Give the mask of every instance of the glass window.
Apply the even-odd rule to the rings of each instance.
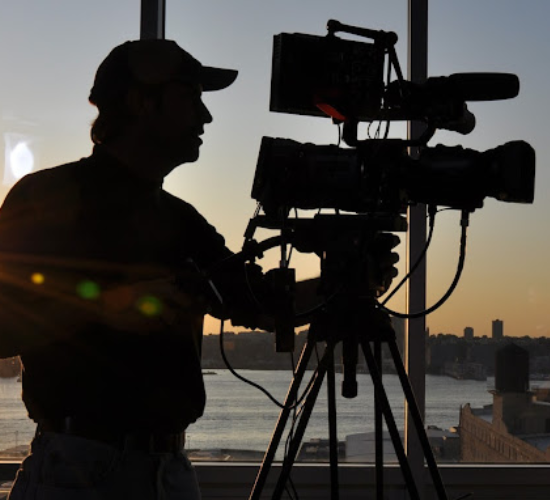
[[[527,141],[535,150],[537,164],[535,198],[534,204],[503,203],[490,196],[485,200],[483,208],[475,211],[470,219],[465,267],[459,286],[446,304],[427,318],[430,336],[427,342],[427,424],[447,429],[450,423],[455,429],[453,440],[460,442],[459,462],[548,462],[548,431],[545,427],[550,373],[548,331],[550,323],[547,308],[550,278],[546,257],[548,248],[548,200],[544,193],[549,181],[545,160],[549,153],[545,122],[549,109],[545,86],[548,76],[544,61],[548,59],[548,33],[544,20],[549,8],[544,2],[533,2],[527,10],[515,1],[468,2],[430,5],[429,48],[429,73],[434,76],[454,73],[485,72],[513,73],[519,77],[520,89],[516,98],[491,102],[468,102],[468,108],[476,117],[476,128],[467,136],[446,132],[438,132],[430,144],[458,145],[485,152],[514,141]],[[452,280],[457,266],[460,232],[460,212],[438,213],[432,247],[429,255],[427,303],[432,304],[445,292]],[[483,172],[490,172],[488,184],[501,193],[517,188],[521,177],[508,178],[507,170],[517,172],[528,162],[514,153],[520,150],[508,145],[501,148],[493,161],[486,153],[477,167],[478,171],[470,186],[455,186],[456,192],[464,195],[482,183]],[[502,83],[487,87],[488,95],[497,97],[509,87]]]
[[[483,424],[494,422],[497,409],[508,408],[509,392],[495,378],[495,350],[513,341],[529,353],[528,379],[541,409],[548,400],[549,351],[547,301],[550,276],[544,258],[548,240],[543,187],[549,182],[542,166],[547,153],[542,120],[546,116],[545,77],[547,8],[541,1],[523,9],[516,3],[491,0],[481,7],[472,1],[453,5],[430,5],[429,76],[466,72],[512,72],[521,80],[520,96],[511,100],[470,104],[478,124],[469,136],[439,131],[430,144],[462,145],[482,152],[513,140],[526,140],[535,148],[539,165],[535,205],[506,204],[490,199],[471,217],[466,265],[459,287],[449,301],[428,319],[427,425],[434,449],[440,461],[486,461],[517,460],[545,444],[509,433],[501,439]],[[239,69],[239,80],[226,91],[204,96],[215,120],[207,129],[199,163],[178,169],[167,178],[166,188],[196,206],[226,237],[229,247],[238,252],[243,242],[243,232],[256,207],[250,192],[262,136],[290,138],[300,142],[337,143],[339,133],[330,120],[268,112],[273,34],[294,32],[324,35],[328,18],[354,25],[398,33],[397,51],[402,67],[406,70],[406,6],[402,1],[370,6],[359,0],[346,2],[345,9],[329,1],[255,3],[244,0],[219,2],[168,2],[166,33],[206,64]],[[3,147],[0,198],[25,173],[70,161],[90,154],[89,127],[96,113],[86,100],[98,64],[115,44],[139,37],[139,4],[130,1],[83,6],[60,0],[46,5],[37,1],[12,5],[0,19],[1,34],[0,59],[4,70],[0,100],[0,131]],[[215,356],[216,335],[205,337],[206,381],[209,401],[204,418],[189,430],[187,447],[196,451],[196,459],[217,457],[238,447],[248,452],[245,459],[260,458],[268,443],[279,411],[262,394],[234,379]],[[282,400],[291,381],[291,362],[286,355],[270,353],[273,337],[245,332],[238,328],[226,335],[225,347],[229,357],[248,376]],[[22,456],[35,430],[20,401],[17,361],[2,362],[1,403],[0,449],[7,456]],[[437,300],[452,280],[458,257],[459,217],[456,212],[439,213],[429,261],[428,306]],[[341,374],[336,377],[339,437],[351,451],[353,441],[367,440],[373,429],[373,399],[370,378],[359,368],[359,397],[349,401],[340,396]],[[327,438],[326,391],[323,387],[304,441],[312,443],[311,449]],[[402,395],[389,365],[384,378],[398,425],[402,429]],[[292,259],[301,279],[319,274],[319,260],[296,253]],[[515,414],[510,417],[517,427],[548,433],[548,413],[542,413],[534,420]],[[486,439],[487,447],[466,456],[466,433]],[[277,266],[278,253],[272,249],[261,263],[266,270]],[[370,460],[367,445],[349,460]],[[404,137],[404,124],[393,124],[391,136]],[[220,326],[209,318],[205,332],[216,334]],[[404,310],[404,293],[391,303],[396,309]],[[402,237],[400,271],[404,268],[405,236]],[[254,364],[242,353],[254,346]],[[500,168],[507,166],[506,156],[500,160]]]

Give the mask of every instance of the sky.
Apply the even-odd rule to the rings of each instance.
[[[473,327],[476,335],[490,335],[492,319],[503,319],[505,335],[550,336],[550,225],[549,173],[546,166],[550,153],[547,122],[550,112],[549,88],[550,34],[547,28],[550,6],[546,0],[529,0],[528,5],[506,0],[429,2],[428,76],[438,76],[461,72],[508,72],[518,74],[522,86],[517,99],[468,105],[477,118],[476,129],[468,136],[438,131],[429,144],[462,145],[482,152],[513,140],[525,140],[535,148],[537,159],[535,203],[531,205],[507,204],[490,199],[471,216],[465,268],[458,288],[446,304],[426,318],[431,333],[462,333],[466,326]],[[280,0],[273,2],[257,0],[168,0],[166,33],[205,64],[239,69],[237,82],[223,92],[210,93],[203,97],[215,120],[207,126],[199,162],[182,166],[166,178],[165,189],[193,204],[225,236],[229,247],[236,252],[242,247],[244,230],[256,207],[250,193],[262,136],[280,137],[319,144],[335,144],[338,133],[331,120],[269,112],[272,38],[280,32],[294,32],[324,35],[327,20],[398,33],[397,53],[403,70],[407,73],[407,2],[403,0]],[[46,168],[88,155],[92,149],[88,131],[96,110],[86,101],[98,64],[116,44],[139,37],[139,0],[96,0],[92,2],[68,0],[21,0],[17,2],[0,1],[0,68],[0,130],[3,152],[0,156],[0,201],[13,183],[7,152],[22,140],[34,152],[34,169]],[[438,214],[433,243],[428,253],[427,304],[435,303],[451,283],[458,259],[459,213],[449,211]],[[318,259],[295,253],[292,263],[301,278],[319,274]],[[276,266],[277,254],[272,250],[260,263],[266,270]],[[405,310],[404,293],[391,302],[394,309]],[[406,235],[402,235],[400,273],[405,263]],[[390,131],[392,136],[403,137],[404,127],[396,124]],[[218,324],[208,320],[205,331],[217,331]]]

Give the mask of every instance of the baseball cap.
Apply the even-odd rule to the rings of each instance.
[[[159,39],[146,39],[144,40],[128,41],[114,48],[100,65],[96,73],[94,83],[89,96],[89,101],[98,107],[121,98],[132,85],[158,85],[174,81],[197,84],[201,85],[203,91],[211,91],[222,90],[234,82],[238,74],[236,70],[204,66],[175,42],[171,40]]]

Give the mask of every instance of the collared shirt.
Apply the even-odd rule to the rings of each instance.
[[[178,273],[189,259],[203,269],[230,256],[223,239],[192,206],[164,191],[160,185],[135,178],[100,146],[96,146],[92,155],[79,161],[28,175],[11,190],[0,211],[0,281],[0,298],[4,306],[0,315],[0,337],[9,341],[10,325],[21,320],[23,335],[49,335],[48,317],[33,317],[32,300],[69,301],[101,300],[102,291],[121,283]],[[83,415],[122,431],[149,430],[178,432],[202,415],[205,399],[200,363],[200,350],[204,309],[190,305],[183,318],[150,335],[140,335],[88,321],[81,324],[76,331],[60,336],[55,335],[44,345],[21,353],[23,365],[23,398],[31,418],[37,420],[62,418],[68,415]]]

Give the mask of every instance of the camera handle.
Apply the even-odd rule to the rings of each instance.
[[[336,20],[329,20],[327,23],[328,36],[332,36],[337,32],[343,32],[371,39],[376,43],[387,49],[391,47],[394,47],[398,40],[398,35],[394,32],[388,32],[381,30],[374,30],[362,27],[358,27],[344,24]]]
[[[329,20],[327,23],[327,36],[331,37],[337,32],[342,32],[372,39],[375,43],[377,45],[383,48],[388,52],[390,64],[392,65],[400,82],[404,81],[403,75],[395,49],[395,46],[398,40],[398,35],[394,32],[390,31],[376,30],[344,24],[336,20]]]

